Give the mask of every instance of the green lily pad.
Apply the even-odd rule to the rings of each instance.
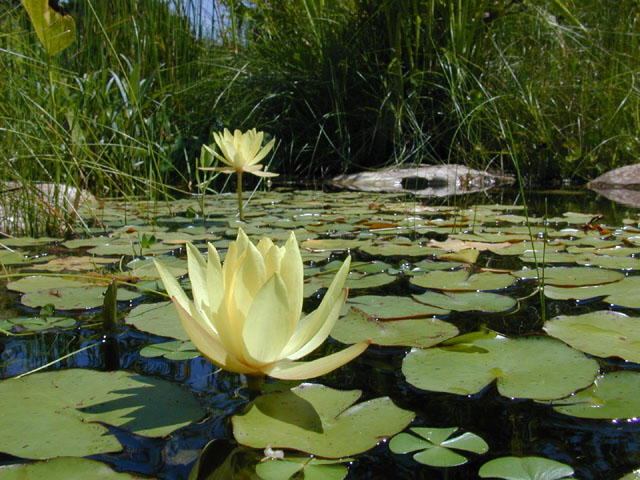
[[[447,253],[443,249],[408,243],[409,244],[399,244],[391,242],[372,245],[360,246],[359,250],[374,256],[395,257],[401,257],[405,258],[410,257],[422,257],[426,256]]]
[[[402,370],[408,382],[420,389],[466,395],[477,393],[496,379],[498,390],[505,397],[540,399],[555,399],[564,397],[591,384],[598,373],[598,363],[557,340],[540,336],[532,336],[513,339],[498,335],[492,338],[479,338],[463,344],[449,346],[426,349],[413,349],[403,360]]]
[[[594,254],[592,255],[586,255],[584,259],[577,262],[580,265],[596,266],[604,268],[623,270],[636,270],[640,269],[640,259],[631,257],[621,256],[598,255]]]
[[[565,464],[552,460],[540,457],[503,457],[491,460],[483,465],[479,470],[478,475],[482,478],[497,478],[511,480],[557,480],[567,478],[573,476],[574,472],[572,468]]]
[[[347,311],[350,306],[355,307],[361,311],[382,320],[392,320],[429,317],[437,315],[446,315],[451,311],[431,306],[415,301],[408,297],[367,295],[356,296],[348,299],[345,306]]]
[[[135,307],[125,318],[125,323],[134,326],[140,330],[161,336],[173,338],[184,341],[190,340],[182,325],[173,302],[167,301],[150,304],[142,304]]]
[[[608,284],[582,287],[566,287],[546,286],[544,291],[546,297],[557,300],[583,300],[595,298],[603,296],[605,302],[622,307],[636,308],[640,308],[640,296],[635,294],[640,288],[640,277],[636,276],[624,277],[621,281]]]
[[[55,308],[61,310],[89,309],[102,306],[104,302],[104,293],[107,287],[99,286],[78,284],[81,286],[59,288],[55,287],[26,293],[22,296],[21,301],[24,305],[31,307],[41,307],[48,304],[53,304]],[[119,288],[117,292],[117,301],[123,301],[132,300],[141,296],[141,293]]]
[[[46,461],[27,464],[23,464],[7,465],[0,468],[0,480],[40,480],[44,478],[51,480],[88,479],[97,480],[116,480],[139,479],[141,478],[137,475],[116,472],[107,465],[97,461],[84,458],[66,457],[58,457]]]
[[[54,258],[44,263],[29,267],[27,270],[33,270],[53,272],[72,271],[94,271],[106,265],[112,264],[116,261],[112,258],[108,258],[91,256],[70,256],[66,257],[60,257]]]
[[[352,307],[346,315],[337,321],[330,335],[335,339],[343,343],[356,343],[370,338],[374,344],[390,346],[409,346],[428,347],[439,343],[445,340],[456,336],[459,332],[455,326],[447,322],[435,319],[422,318],[386,320],[376,318],[358,308]]]
[[[636,470],[627,474],[618,480],[640,480],[640,469],[639,469],[637,470]]]
[[[579,254],[564,252],[552,252],[546,251],[543,256],[543,251],[537,251],[535,258],[532,252],[528,252],[518,257],[522,261],[528,263],[548,264],[559,263],[575,263],[586,258],[586,254]]]
[[[360,390],[340,391],[317,384],[303,384],[288,391],[264,395],[259,397],[252,402],[244,414],[232,416],[234,438],[240,443],[255,448],[265,448],[268,444],[273,448],[289,448],[329,458],[337,458],[354,455],[371,449],[386,437],[390,437],[402,430],[413,420],[415,413],[396,407],[387,396],[352,405],[362,395]]]
[[[23,458],[44,459],[59,456],[71,456],[78,457],[121,450],[121,444],[100,422],[115,425],[140,435],[161,437],[204,416],[204,412],[192,394],[173,383],[125,371],[101,372],[83,369],[64,370],[33,374],[25,377],[0,381],[0,396],[3,402],[3,414],[0,418],[0,430],[4,433],[0,451]],[[45,433],[42,429],[42,424],[48,426]]]
[[[540,275],[544,275],[544,284],[549,285],[568,287],[587,286],[607,284],[619,281],[625,277],[621,272],[594,267],[552,267],[539,270]],[[513,275],[522,278],[538,278],[536,269],[526,269],[514,272]]]
[[[568,398],[552,402],[554,410],[560,413],[576,417],[598,419],[623,419],[640,417],[640,373],[628,371],[617,371],[598,376],[591,387],[583,390]]]
[[[543,329],[550,335],[559,339],[580,350],[596,356],[603,357],[616,356],[640,364],[640,325],[638,319],[630,317],[622,313],[613,311],[597,311],[575,316],[558,316],[546,322]]]
[[[66,278],[55,276],[27,276],[15,281],[8,283],[7,287],[8,289],[24,293],[48,289],[52,290],[61,288],[72,287],[82,287],[88,284],[86,280]],[[93,285],[99,283],[105,287],[109,284],[108,280],[97,280]]]
[[[453,433],[457,431],[459,427],[443,428],[422,428],[411,428],[411,431],[420,436],[418,437],[405,433],[401,433],[392,438],[388,446],[392,452],[401,454],[418,451],[413,457],[417,462],[427,465],[438,467],[450,467],[465,464],[469,459],[452,450],[461,450],[481,454],[486,453],[489,449],[488,445],[482,438],[475,434],[467,432],[455,437],[450,438]]]
[[[516,307],[517,301],[509,296],[486,292],[446,292],[440,293],[428,291],[419,295],[411,295],[415,300],[421,303],[446,310],[459,311],[477,311],[487,313],[495,313],[508,311]]]
[[[311,457],[298,457],[288,456],[283,459],[274,459],[258,463],[255,470],[259,477],[263,480],[286,480],[291,479],[301,471],[305,480],[342,480],[348,475],[348,467],[338,464],[347,460],[342,459],[338,460],[330,460]]]
[[[0,329],[6,330],[10,330],[15,327],[20,330],[39,331],[59,327],[57,328],[72,327],[76,322],[75,318],[66,317],[44,316],[38,316],[36,317],[20,317],[0,320]]]
[[[476,274],[472,274],[468,271],[464,269],[449,271],[438,270],[430,272],[425,275],[417,276],[410,278],[410,283],[420,287],[439,290],[458,291],[500,290],[508,287],[514,284],[518,280],[510,274],[501,274],[490,272],[483,272]]]
[[[152,358],[161,356],[171,360],[188,360],[202,355],[200,353],[191,342],[175,341],[166,342],[158,343],[147,346],[140,350],[140,355],[144,357]]]

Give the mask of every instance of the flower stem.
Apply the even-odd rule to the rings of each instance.
[[[243,211],[242,200],[242,170],[238,170],[240,171],[237,171],[237,188],[238,202],[239,216],[241,221],[244,221]]]
[[[264,378],[264,375],[258,374],[246,374],[247,384],[247,388],[250,400],[252,400],[258,396],[261,392],[262,387]]]

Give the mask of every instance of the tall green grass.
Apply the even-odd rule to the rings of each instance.
[[[639,5],[636,0],[516,0],[306,0],[256,1],[220,0],[213,3],[212,19],[204,19],[209,2],[145,0],[74,0],[65,5],[77,22],[78,40],[61,54],[48,59],[18,1],[0,3],[0,60],[2,95],[0,102],[0,177],[15,184],[0,190],[0,200],[16,205],[15,192],[22,193],[23,230],[32,234],[71,228],[73,212],[65,202],[39,197],[34,182],[58,183],[92,191],[96,196],[151,197],[161,201],[173,195],[197,191],[204,181],[196,169],[202,142],[210,142],[210,132],[224,127],[265,130],[280,141],[270,169],[290,176],[323,177],[336,173],[409,163],[463,163],[479,168],[514,169],[511,156],[516,153],[524,181],[549,184],[564,179],[578,183],[611,168],[634,162],[640,153],[639,131],[640,107],[637,77]],[[215,179],[206,186],[214,191],[224,186]]]

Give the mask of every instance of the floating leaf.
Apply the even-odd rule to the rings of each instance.
[[[595,360],[586,358],[584,354],[555,339],[539,336],[532,336],[513,339],[502,336],[496,336],[492,338],[482,338],[469,342],[467,350],[438,347],[427,349],[413,349],[403,360],[402,370],[408,382],[420,389],[466,395],[477,393],[496,379],[498,390],[505,397],[541,399],[557,399],[568,395],[591,384],[598,373],[598,364]]]
[[[564,287],[570,287],[600,285],[616,282],[624,278],[624,274],[616,271],[599,268],[587,267],[553,267],[536,270],[537,269],[526,269],[514,272],[513,275],[522,278],[534,279],[538,277],[538,273],[544,276],[544,283],[547,285],[552,285]]]
[[[553,402],[554,410],[564,414],[582,418],[605,419],[623,419],[640,417],[640,373],[628,371],[617,371],[598,376],[591,387],[583,390],[568,398]]]
[[[83,369],[64,370],[33,374],[25,377],[0,381],[3,414],[0,417],[0,430],[4,433],[0,451],[24,458],[42,459],[60,456],[85,456],[121,450],[121,444],[100,422],[115,425],[140,435],[160,437],[201,418],[205,413],[191,394],[174,383],[125,371],[101,372]],[[41,425],[47,425],[45,433]]]
[[[171,360],[186,360],[195,358],[201,355],[191,342],[175,341],[166,342],[158,343],[147,346],[140,350],[140,356],[152,358],[161,356]]]
[[[36,317],[22,317],[12,318],[4,320],[0,320],[0,329],[6,330],[10,330],[15,327],[20,330],[38,331],[57,327],[61,328],[73,326],[76,322],[75,318],[66,317],[44,316],[40,316]]]
[[[362,395],[360,390],[340,391],[317,384],[303,384],[288,391],[263,395],[253,401],[244,414],[232,416],[234,438],[240,443],[255,448],[265,448],[268,444],[273,448],[289,448],[329,458],[339,458],[364,452],[372,448],[386,437],[391,437],[406,427],[414,418],[413,412],[397,408],[387,396],[352,405]]]
[[[352,306],[367,314],[376,318],[385,320],[394,319],[421,318],[439,315],[446,315],[450,311],[417,302],[408,297],[367,295],[363,295],[347,299],[346,307]]]
[[[110,264],[113,264],[115,260],[112,258],[107,258],[91,256],[70,256],[66,257],[62,257],[54,258],[45,263],[32,266],[25,270],[35,270],[52,272],[73,271],[92,271]]]
[[[374,344],[392,346],[409,346],[428,347],[439,343],[458,334],[458,330],[454,325],[440,320],[423,318],[417,319],[380,320],[359,309],[352,307],[346,315],[337,321],[330,334],[333,338],[343,343],[356,343],[370,338]]]
[[[348,467],[336,464],[349,460],[342,459],[338,460],[329,460],[316,458],[287,456],[284,460],[271,460],[265,461],[256,465],[256,472],[262,480],[286,480],[290,479],[299,472],[302,472],[305,480],[341,480],[345,478],[348,473]]]
[[[611,304],[623,307],[636,308],[640,308],[640,296],[634,294],[640,287],[640,276],[632,276],[624,278],[618,282],[608,284],[582,287],[563,287],[547,286],[544,291],[546,297],[557,300],[584,300],[604,296],[604,301]]]
[[[491,460],[483,465],[479,470],[478,475],[482,478],[497,478],[511,480],[557,480],[573,476],[574,472],[572,468],[565,464],[549,459],[538,457],[503,457]]]
[[[84,458],[66,457],[58,457],[45,461],[26,464],[16,464],[0,467],[0,480],[40,480],[44,478],[48,480],[90,479],[93,480],[117,480],[140,479],[139,475],[134,475],[126,473],[120,473],[113,470],[107,465],[97,461]]]
[[[175,307],[172,301],[168,301],[150,304],[142,304],[135,307],[125,318],[126,323],[134,326],[140,330],[161,336],[173,338],[187,341],[189,338],[183,328]]]
[[[468,271],[464,269],[450,271],[432,271],[425,275],[417,276],[411,278],[409,283],[425,288],[440,290],[455,291],[501,290],[514,284],[518,280],[510,274],[501,274],[490,272],[483,272],[476,274],[472,274]]]
[[[475,434],[467,432],[455,437],[450,438],[453,433],[457,431],[459,427],[443,428],[411,428],[411,431],[422,437],[422,439],[406,433],[401,433],[392,438],[388,446],[392,452],[401,454],[421,450],[413,456],[414,460],[425,465],[440,467],[450,467],[464,464],[468,461],[467,458],[452,450],[462,450],[480,454],[486,453],[489,448],[487,444],[482,438]]]
[[[78,284],[81,286],[76,287],[50,288],[43,290],[34,291],[27,293],[22,296],[21,301],[24,305],[31,307],[41,307],[48,304],[53,304],[55,308],[60,310],[89,309],[98,307],[103,304],[106,287],[90,285],[86,285]],[[131,300],[141,296],[140,293],[120,288],[117,291],[117,301],[124,301]]]
[[[508,311],[512,309],[517,305],[517,301],[509,296],[486,292],[446,292],[440,293],[428,291],[422,294],[412,296],[416,301],[446,310],[459,311],[477,311],[487,313],[495,313]]]
[[[558,316],[546,322],[543,328],[547,333],[569,344],[575,348],[593,355],[601,357],[616,356],[640,364],[640,330],[637,318],[631,318],[623,313],[612,311],[597,311],[575,316]]]

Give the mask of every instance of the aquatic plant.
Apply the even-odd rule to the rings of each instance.
[[[192,285],[193,301],[189,300],[175,278],[162,263],[154,261],[165,286],[176,307],[183,326],[197,349],[213,363],[224,369],[245,374],[259,381],[266,375],[281,379],[299,380],[320,376],[345,364],[363,352],[371,341],[365,340],[337,353],[306,362],[296,361],[313,351],[325,341],[339,316],[347,296],[347,289],[343,288],[349,271],[350,257],[345,260],[334,278],[318,308],[301,320],[303,296],[303,263],[295,236],[292,231],[284,247],[277,247],[268,237],[264,237],[255,246],[240,228],[236,240],[230,243],[223,266],[214,246],[209,242],[207,262],[193,244],[187,243],[189,277]]]
[[[202,148],[211,154],[228,166],[224,167],[200,167],[201,170],[213,170],[229,174],[237,173],[237,183],[238,205],[240,220],[244,220],[242,205],[242,173],[246,172],[261,177],[274,177],[280,174],[265,171],[261,171],[264,165],[258,163],[269,153],[275,144],[274,138],[262,148],[264,132],[257,132],[255,128],[243,133],[236,128],[233,135],[226,127],[223,133],[213,132],[215,142],[221,151],[222,156],[206,144]]]

